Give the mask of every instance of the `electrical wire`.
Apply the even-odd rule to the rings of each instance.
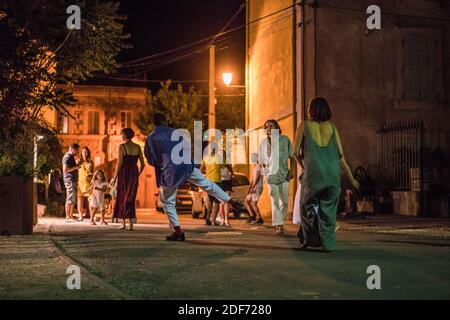
[[[227,23],[220,31],[219,34],[225,32],[228,27],[240,13],[243,9],[245,6],[245,2],[244,2],[233,16]],[[211,41],[209,44],[209,45],[213,45],[216,39],[217,39],[217,34]]]
[[[275,22],[266,20],[302,3],[301,1],[282,9],[276,11],[232,29],[225,31],[225,30],[239,14],[246,4],[243,4],[221,31],[215,35],[169,50],[137,59],[132,60],[122,63],[119,69],[122,70],[130,69],[136,71],[128,76],[135,77],[139,75],[144,74],[152,70],[163,67],[170,64],[192,58],[199,55],[206,53],[208,47],[203,45],[195,51],[193,47],[197,46],[209,40],[213,40],[218,45],[222,45],[216,50],[220,51],[229,48],[230,44],[242,37],[245,34],[232,34],[248,26],[253,29],[253,24],[262,21],[272,24]],[[115,80],[121,78],[124,82],[127,77],[104,77],[102,78]],[[275,18],[273,19],[276,20],[289,17],[288,15]],[[149,82],[154,80],[143,80]],[[143,62],[141,61],[151,60],[147,62]],[[221,37],[221,39],[216,40]]]
[[[138,79],[134,79],[117,77],[97,76],[97,78],[108,79],[108,80],[125,81],[135,82],[150,83],[163,83],[167,81],[167,79],[165,80],[152,80]],[[205,83],[209,81],[210,80],[169,80],[173,83]]]
[[[173,53],[199,44],[208,41],[212,40],[237,31],[242,29],[252,24],[266,19],[280,13],[290,9],[295,6],[296,6],[302,3],[301,1],[294,4],[284,8],[271,13],[242,25],[234,28],[227,31],[222,31],[216,34],[206,38],[198,40],[189,44],[155,54],[136,59],[121,63],[122,66],[127,66],[136,62],[145,61],[146,59],[150,59],[157,58],[164,55],[169,53]],[[237,11],[240,13],[241,8]]]

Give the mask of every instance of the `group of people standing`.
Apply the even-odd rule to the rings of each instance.
[[[301,170],[299,177],[299,197],[294,205],[294,211],[298,211],[299,218],[297,222],[300,226],[297,234],[300,241],[300,249],[306,249],[310,247],[321,247],[325,251],[331,251],[335,249],[336,217],[341,189],[340,184],[340,169],[342,168],[345,174],[354,188],[359,188],[359,184],[354,178],[345,158],[339,134],[334,124],[330,121],[332,117],[331,109],[326,99],[321,97],[317,97],[311,100],[308,110],[308,120],[302,122],[297,129],[294,146],[287,136],[282,134],[281,128],[276,120],[267,120],[264,126],[267,136],[259,145],[258,163],[254,168],[253,180],[251,189],[261,181],[259,176],[263,175],[268,188],[270,198],[272,215],[272,223],[275,227],[275,233],[282,235],[284,231],[284,225],[288,212],[289,180],[296,176],[295,169],[296,165],[290,160],[295,159]],[[271,154],[274,130],[278,130],[278,151],[276,159]],[[247,208],[251,214],[260,217],[257,205],[258,195],[254,202],[249,201]],[[276,172],[270,172],[275,160],[277,161]],[[255,194],[248,197],[253,198]],[[259,190],[256,195],[260,194]]]
[[[134,134],[133,129],[126,128],[121,131],[124,143],[119,146],[119,150],[118,161],[114,175],[110,182],[108,182],[105,172],[100,169],[94,171],[94,164],[91,159],[90,150],[86,147],[82,148],[80,153],[80,146],[77,144],[70,145],[68,152],[64,155],[62,162],[63,168],[63,179],[66,192],[65,208],[66,216],[66,222],[82,221],[85,216],[85,212],[89,211],[90,215],[90,225],[96,225],[95,217],[98,212],[101,214],[100,224],[104,225],[108,224],[105,219],[105,209],[112,207],[112,201],[114,198],[114,205],[113,222],[121,222],[120,229],[126,229],[126,220],[129,220],[129,230],[133,230],[133,225],[136,219],[136,214],[135,203],[138,186],[138,179],[143,170],[145,165],[142,152],[140,146],[132,141]],[[78,211],[78,219],[74,219],[74,209],[76,202]],[[84,209],[86,197],[89,204],[89,208]],[[80,159],[77,163],[76,157],[80,154]],[[139,160],[141,167],[136,166]]]
[[[309,119],[301,123],[297,129],[294,145],[284,133],[276,120],[267,120],[264,126],[266,137],[260,144],[258,154],[252,154],[253,170],[253,177],[245,202],[249,215],[248,223],[264,224],[258,205],[264,182],[267,186],[270,198],[273,225],[277,234],[281,235],[285,232],[284,223],[287,217],[290,180],[296,176],[294,159],[302,170],[299,178],[300,196],[296,205],[300,215],[300,227],[298,232],[301,248],[314,247],[322,247],[324,251],[332,251],[335,247],[336,215],[340,192],[340,170],[341,166],[354,188],[360,187],[353,177],[345,158],[338,131],[331,121],[332,114],[326,98],[316,97],[310,102],[308,113]],[[148,164],[155,168],[157,186],[160,190],[160,199],[173,231],[166,239],[170,241],[185,241],[185,234],[181,229],[176,210],[176,198],[178,187],[186,181],[203,189],[209,196],[206,224],[217,225],[216,218],[220,214],[222,225],[229,226],[228,215],[231,208],[237,208],[238,203],[231,197],[233,171],[231,165],[219,165],[220,161],[216,160],[215,148],[204,158],[200,168],[192,163],[175,164],[171,159],[173,148],[180,142],[171,140],[175,129],[168,126],[165,114],[155,113],[153,117],[154,131],[146,138],[144,152]],[[67,221],[73,221],[73,207],[77,199],[77,190],[80,194],[78,205],[82,220],[83,197],[89,195],[91,211],[91,224],[95,224],[94,216],[98,210],[101,214],[101,221],[104,225],[104,200],[107,189],[115,190],[114,220],[122,222],[120,229],[126,229],[126,220],[129,220],[131,231],[136,218],[135,200],[138,186],[138,179],[144,168],[144,158],[140,146],[131,141],[134,136],[133,130],[125,127],[122,131],[124,143],[119,146],[118,162],[113,179],[108,184],[104,172],[100,170],[94,171],[88,148],[81,150],[81,160],[77,163],[75,159],[79,152],[79,145],[72,145],[63,160],[64,183],[67,191],[66,212]],[[272,147],[275,142],[277,148],[275,154]]]

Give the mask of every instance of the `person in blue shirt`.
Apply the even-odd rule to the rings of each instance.
[[[62,160],[63,170],[63,177],[64,183],[66,190],[66,202],[65,206],[66,216],[66,222],[71,222],[76,221],[73,216],[73,210],[75,205],[77,201],[78,177],[78,171],[81,167],[77,163],[75,157],[78,155],[80,147],[77,143],[70,146],[68,153],[67,151]]]
[[[174,231],[171,235],[167,236],[167,241],[185,241],[185,236],[180,227],[176,209],[176,198],[178,187],[186,181],[204,189],[208,194],[216,198],[223,203],[229,203],[232,207],[236,206],[236,202],[217,185],[206,178],[196,166],[192,162],[177,164],[172,160],[172,149],[181,142],[179,141],[172,141],[172,134],[176,129],[168,127],[166,117],[160,113],[155,113],[153,116],[154,131],[147,137],[145,144],[144,153],[148,163],[155,168],[157,186],[160,188],[160,198],[164,210]]]

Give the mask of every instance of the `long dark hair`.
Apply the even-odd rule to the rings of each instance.
[[[279,124],[276,120],[272,119],[270,119],[265,122],[264,127],[265,128],[268,123],[272,123],[274,125],[275,129],[278,129],[279,131],[279,133],[281,136],[282,132],[281,128]]]
[[[135,136],[135,132],[130,128],[123,128],[121,132],[122,136],[125,137],[126,140],[131,140]]]
[[[91,160],[91,153],[89,148],[87,147],[83,147],[81,151],[80,159],[81,157],[81,163],[88,162],[92,161]],[[83,155],[83,150],[86,150],[87,152],[87,156],[85,159]]]
[[[91,183],[93,184],[97,178],[97,177],[99,173],[102,173],[103,177],[103,181],[101,182],[107,182],[106,176],[104,170],[100,169],[99,169],[97,170],[96,170],[92,178],[92,179]]]

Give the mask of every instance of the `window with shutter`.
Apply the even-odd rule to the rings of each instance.
[[[68,122],[69,120],[67,116],[59,115],[57,115],[56,120],[56,131],[61,134],[67,134],[69,133],[68,126]]]
[[[99,111],[88,111],[88,134],[99,134],[100,118],[100,116]]]
[[[439,69],[437,61],[437,50],[438,44],[436,40],[425,35],[421,35],[420,40],[420,55],[421,59],[420,63],[421,77],[421,100],[432,100],[438,98],[437,85],[437,80],[439,76]]]
[[[403,72],[404,76],[404,99],[409,100],[420,100],[420,64],[419,35],[415,34],[406,34],[403,40],[404,68]]]
[[[441,93],[442,63],[441,58],[442,42],[439,37],[439,31],[421,31],[417,29],[403,33],[402,44],[402,53],[403,57],[402,72],[402,95],[401,99],[412,102],[435,102],[442,100]]]
[[[131,128],[132,124],[132,115],[131,111],[121,111],[121,128]]]

